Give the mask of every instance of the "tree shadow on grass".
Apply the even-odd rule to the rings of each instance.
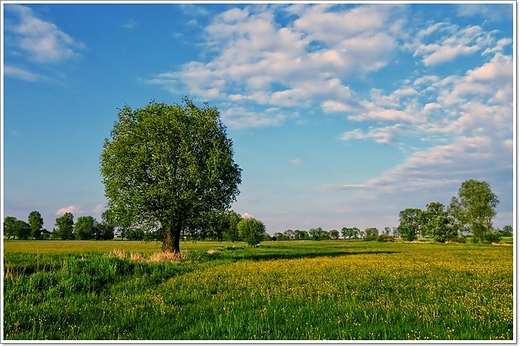
[[[396,251],[361,251],[357,252],[341,251],[336,252],[307,253],[295,253],[291,254],[283,253],[257,254],[250,254],[238,255],[231,257],[235,260],[233,261],[244,260],[265,261],[269,260],[292,259],[310,258],[325,257],[336,257],[348,255],[376,254],[387,254],[400,253]]]

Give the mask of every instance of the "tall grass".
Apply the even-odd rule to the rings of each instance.
[[[153,261],[153,249],[138,253],[133,247],[108,250],[86,256],[79,253],[34,254],[21,257],[5,248],[4,270],[10,267],[12,271],[4,277],[4,338],[19,340],[185,340],[416,340],[513,340],[513,262],[511,246],[418,244],[338,241],[268,242],[255,249],[242,244],[218,243],[185,243],[186,257],[178,261]],[[30,259],[39,264],[30,271],[21,271]]]

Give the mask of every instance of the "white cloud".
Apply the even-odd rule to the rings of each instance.
[[[497,3],[491,4],[477,4],[467,3],[462,5],[458,5],[458,9],[457,14],[460,16],[480,16],[487,21],[504,20],[508,20],[512,18],[513,14],[513,3],[505,4],[507,3],[501,4]]]
[[[400,136],[408,131],[407,127],[401,124],[395,124],[395,125],[384,127],[372,129],[365,133],[360,129],[356,129],[349,131],[343,133],[338,139],[347,141],[353,139],[371,139],[378,143],[387,144],[395,142]]]
[[[30,7],[19,5],[5,5],[6,12],[14,14],[18,17],[18,23],[6,25],[6,33],[14,36],[15,49],[27,53],[30,60],[41,63],[57,63],[78,56],[77,50],[84,49],[85,45],[83,43],[75,41],[72,37],[62,31],[54,24],[38,18],[34,11]]]
[[[68,212],[72,213],[73,214],[79,214],[84,213],[83,207],[79,205],[69,205],[71,206],[64,207],[58,210],[55,214],[56,215],[60,216]]]
[[[100,214],[102,212],[106,209],[106,204],[99,204],[95,206],[92,210],[92,212],[96,214]]]
[[[22,69],[10,66],[4,66],[4,75],[9,76],[21,79],[26,81],[33,82],[44,80],[48,80],[48,78],[44,76]]]
[[[244,107],[233,107],[228,108],[221,112],[222,120],[228,126],[237,129],[256,127],[273,126],[278,126],[287,116],[278,112],[276,108],[272,108],[263,113],[259,113],[245,109]]]
[[[391,16],[397,7],[388,6],[356,7],[340,11],[329,11],[330,5],[300,7],[288,6],[247,6],[243,9],[235,8],[217,15],[205,30],[207,46],[214,58],[207,62],[193,61],[186,64],[178,71],[161,73],[147,82],[157,84],[173,93],[187,87],[189,94],[201,98],[233,102],[236,107],[246,107],[245,103],[277,107],[310,106],[315,102],[321,103],[325,111],[329,111],[348,104],[353,97],[350,88],[343,82],[345,78],[377,70],[388,64],[397,45],[401,22],[392,20]],[[299,12],[299,18],[283,27],[275,21],[275,11]],[[263,122],[247,122],[247,126],[261,126],[267,123],[278,124],[270,118]]]
[[[290,162],[290,163],[295,166],[299,166],[301,164],[301,160],[299,159],[293,159],[288,161]]]
[[[132,29],[136,27],[139,23],[136,21],[132,19],[129,19],[129,20],[122,24],[121,27],[127,29],[131,30]]]
[[[496,42],[492,36],[493,32],[485,33],[480,26],[469,26],[465,28],[460,28],[456,25],[447,23],[436,23],[425,29],[418,32],[416,42],[413,44],[415,47],[414,57],[421,56],[425,66],[434,66],[451,61],[462,55],[468,55],[487,49]],[[432,42],[424,43],[424,41],[428,41],[433,34],[442,35],[442,37]]]

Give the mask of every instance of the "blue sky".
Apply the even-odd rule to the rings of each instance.
[[[98,166],[104,138],[108,137],[117,116],[117,109],[127,104],[133,108],[144,107],[151,99],[172,104],[187,96],[200,105],[205,102],[217,107],[233,141],[236,161],[243,170],[241,192],[232,208],[240,214],[252,216],[264,222],[269,234],[291,229],[359,227],[397,227],[399,211],[409,207],[423,208],[433,200],[448,205],[462,183],[469,178],[487,181],[500,200],[494,226],[513,225],[513,189],[514,111],[513,2],[486,4],[343,3],[151,4],[93,4],[3,3],[3,214],[26,220],[30,211],[39,210],[49,231],[64,212],[99,217],[106,203]]]

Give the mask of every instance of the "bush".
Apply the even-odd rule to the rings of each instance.
[[[483,235],[483,242],[486,243],[490,244],[491,243],[496,243],[500,242],[500,236],[498,233],[494,232],[485,232]]]
[[[239,233],[240,238],[244,241],[250,246],[254,246],[258,244],[264,240],[265,234],[265,225],[260,221],[253,218],[244,218],[239,222],[237,226]]]
[[[390,235],[385,234],[381,234],[377,236],[376,240],[380,242],[394,242],[396,238]]]

